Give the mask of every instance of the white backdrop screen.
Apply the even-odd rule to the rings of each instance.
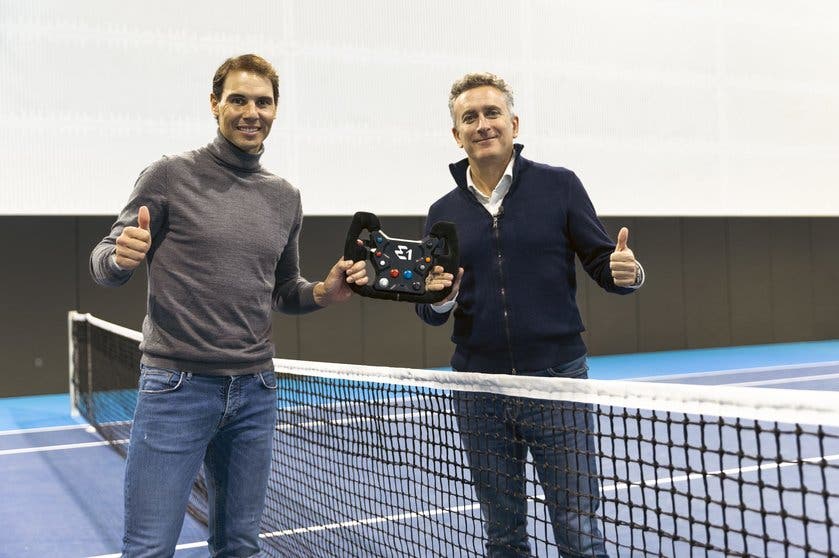
[[[493,71],[513,86],[525,157],[573,169],[581,178],[601,215],[839,215],[839,2],[828,0],[793,3],[782,1],[528,1],[372,0],[341,2],[327,0],[218,3],[205,0],[132,2],[44,0],[0,0],[0,215],[113,215],[123,206],[140,170],[161,156],[207,144],[216,134],[209,108],[210,81],[217,66],[228,56],[254,51],[272,61],[280,75],[280,110],[263,158],[264,165],[301,188],[306,215],[349,215],[360,209],[383,215],[424,215],[430,203],[453,187],[447,165],[463,156],[451,137],[447,98],[451,83],[468,71]]]

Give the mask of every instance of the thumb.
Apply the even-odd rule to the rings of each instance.
[[[616,251],[623,251],[627,249],[627,244],[629,233],[628,228],[622,227],[618,234],[617,242]]]
[[[149,231],[150,221],[150,214],[147,206],[141,206],[139,210],[138,217],[138,224],[140,228]]]

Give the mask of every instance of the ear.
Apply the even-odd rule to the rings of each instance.
[[[218,109],[219,100],[217,99],[213,93],[211,93],[210,96],[211,111],[214,117],[218,119],[219,113],[219,107]]]
[[[458,131],[456,126],[452,128],[452,133],[455,140],[460,148],[463,148],[463,143],[460,138],[460,135]]]
[[[519,126],[519,120],[517,115],[512,116],[513,132],[513,138],[515,138],[518,136]]]

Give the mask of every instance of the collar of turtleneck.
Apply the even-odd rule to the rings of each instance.
[[[250,154],[243,151],[228,140],[219,130],[214,141],[208,145],[208,150],[212,157],[221,164],[228,167],[248,172],[255,172],[261,170],[260,161],[261,156],[264,151],[264,145],[260,147],[259,153],[254,154]]]

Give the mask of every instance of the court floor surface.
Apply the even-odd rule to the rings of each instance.
[[[124,461],[86,424],[71,416],[68,394],[0,399],[0,525],[0,558],[38,557],[79,558],[119,556],[122,532],[122,488]],[[812,342],[590,357],[590,377],[600,379],[623,379],[640,378],[658,381],[718,385],[760,386],[793,389],[839,390],[839,341]],[[182,558],[207,555],[205,526],[186,516],[176,556]]]

